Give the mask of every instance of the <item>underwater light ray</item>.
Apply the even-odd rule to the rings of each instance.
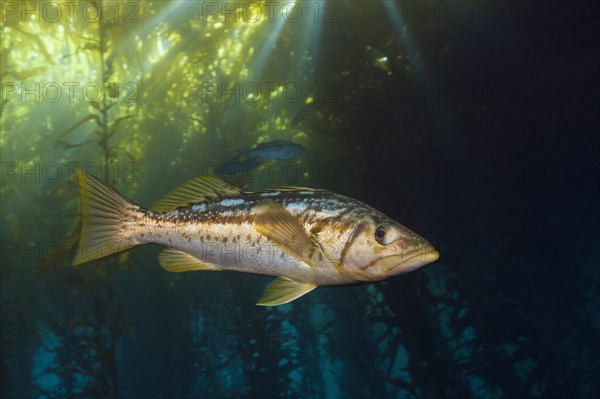
[[[325,17],[322,16],[326,4],[327,4],[325,0],[313,0],[313,6],[316,14],[313,15],[313,18],[305,17],[305,38],[304,49],[311,51],[315,54],[319,54],[322,32],[323,28],[322,27],[325,22]]]
[[[267,38],[256,52],[253,60],[248,69],[248,82],[257,82],[261,77],[269,61],[287,20],[283,15],[279,15],[279,19],[275,22],[274,26],[270,32],[266,33]],[[275,117],[275,108],[273,103],[270,103],[266,114],[267,125]],[[270,23],[263,28],[265,29],[269,29]],[[295,1],[293,1],[287,4],[295,4]],[[272,130],[269,126],[268,131]]]
[[[146,37],[152,34],[152,30],[161,23],[170,19],[176,14],[180,14],[186,12],[190,8],[194,6],[194,2],[180,1],[171,1],[170,4],[158,12],[154,16],[143,22],[138,30],[140,37]]]
[[[433,87],[432,81],[422,59],[418,57],[418,51],[409,29],[404,23],[402,19],[401,13],[395,1],[385,0],[383,2],[388,15],[397,34],[406,52],[409,56],[409,59],[413,66],[420,80],[430,89]]]
[[[335,3],[329,3],[324,0],[315,0],[307,7],[301,30],[298,34],[300,38],[296,53],[297,61],[293,63],[290,73],[291,77],[304,93],[313,93],[302,96],[301,101],[288,102],[289,122],[293,128],[294,125],[293,118],[302,111],[306,105],[306,99],[315,95],[316,88],[319,84],[318,79],[320,67],[321,44],[323,33],[323,25],[328,20],[324,17],[326,6]]]
[[[189,3],[184,1],[174,1],[158,12],[154,16],[143,22],[137,30],[137,36],[139,40],[143,40],[142,38],[154,37],[153,32],[161,23],[163,24],[175,15],[187,12],[190,7],[193,7],[193,3]],[[156,63],[161,58],[168,53],[168,48],[173,44],[167,41],[163,41],[161,44],[162,48],[162,52],[157,50],[158,56],[150,63]],[[114,46],[114,51],[120,53],[123,48],[128,45],[126,40]],[[148,65],[144,65],[144,69],[148,67]],[[162,38],[159,36],[158,41]]]
[[[383,2],[393,26],[405,50],[408,54],[411,63],[419,80],[423,85],[427,93],[439,93],[439,89],[434,86],[434,83],[422,59],[418,55],[419,52],[412,37],[407,25],[403,21],[401,13],[395,1],[385,0]],[[462,154],[464,147],[459,139],[460,135],[454,130],[452,120],[452,114],[448,112],[440,101],[436,105],[432,111],[437,114],[435,119],[439,125],[443,128],[446,133],[445,137],[453,140],[453,146],[456,155]]]
[[[251,80],[260,77],[273,51],[274,47],[280,36],[286,21],[286,17],[280,16],[273,29],[268,35],[267,39],[258,50],[254,60],[249,69],[249,76]],[[293,1],[287,4],[295,4],[295,1]]]

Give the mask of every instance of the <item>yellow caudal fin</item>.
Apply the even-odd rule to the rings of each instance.
[[[139,244],[133,239],[134,235],[124,227],[124,223],[131,218],[141,208],[131,202],[108,185],[85,172],[81,170],[77,170],[80,188],[81,228],[80,239],[77,252],[72,264],[77,265],[123,251]]]

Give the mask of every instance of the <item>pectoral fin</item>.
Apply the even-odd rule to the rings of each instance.
[[[285,208],[273,200],[265,200],[256,204],[253,209],[254,215],[253,225],[258,232],[271,240],[278,246],[292,256],[302,261],[311,266],[313,265],[313,257],[316,252],[320,252],[320,248],[313,241],[296,218]]]
[[[270,284],[265,290],[257,305],[262,306],[276,306],[288,303],[300,297],[317,288],[317,285],[295,280],[285,277],[279,277]]]
[[[217,271],[221,270],[220,268],[211,263],[203,261],[187,253],[171,248],[167,248],[160,253],[158,257],[159,262],[163,269],[170,272],[180,272],[204,270],[213,271]]]

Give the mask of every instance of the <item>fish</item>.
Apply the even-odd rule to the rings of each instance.
[[[264,163],[262,159],[254,156],[244,159],[240,156],[236,156],[224,162],[218,167],[215,170],[215,174],[220,175],[231,175],[248,172],[258,167]]]
[[[265,290],[257,305],[276,306],[288,303],[322,286],[349,285],[379,281],[417,269],[438,259],[440,255],[433,246],[423,238],[375,209],[355,199],[323,189],[284,186],[254,192],[250,192],[212,176],[203,176],[191,179],[177,187],[148,209],[139,206],[107,184],[85,172],[78,170],[82,224],[79,245],[72,264],[78,265],[145,244],[159,244],[167,247],[158,255],[158,262],[164,270],[171,272],[204,271],[234,271],[277,277]]]
[[[301,145],[285,140],[278,140],[274,141],[259,144],[253,148],[242,150],[242,155],[249,157],[256,157],[268,160],[292,160],[304,155],[305,149]]]

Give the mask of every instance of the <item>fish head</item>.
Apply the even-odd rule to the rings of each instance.
[[[361,216],[344,249],[342,261],[344,271],[357,281],[379,281],[395,275],[407,273],[439,259],[439,254],[432,245],[416,233],[378,212],[374,214],[370,213]]]

